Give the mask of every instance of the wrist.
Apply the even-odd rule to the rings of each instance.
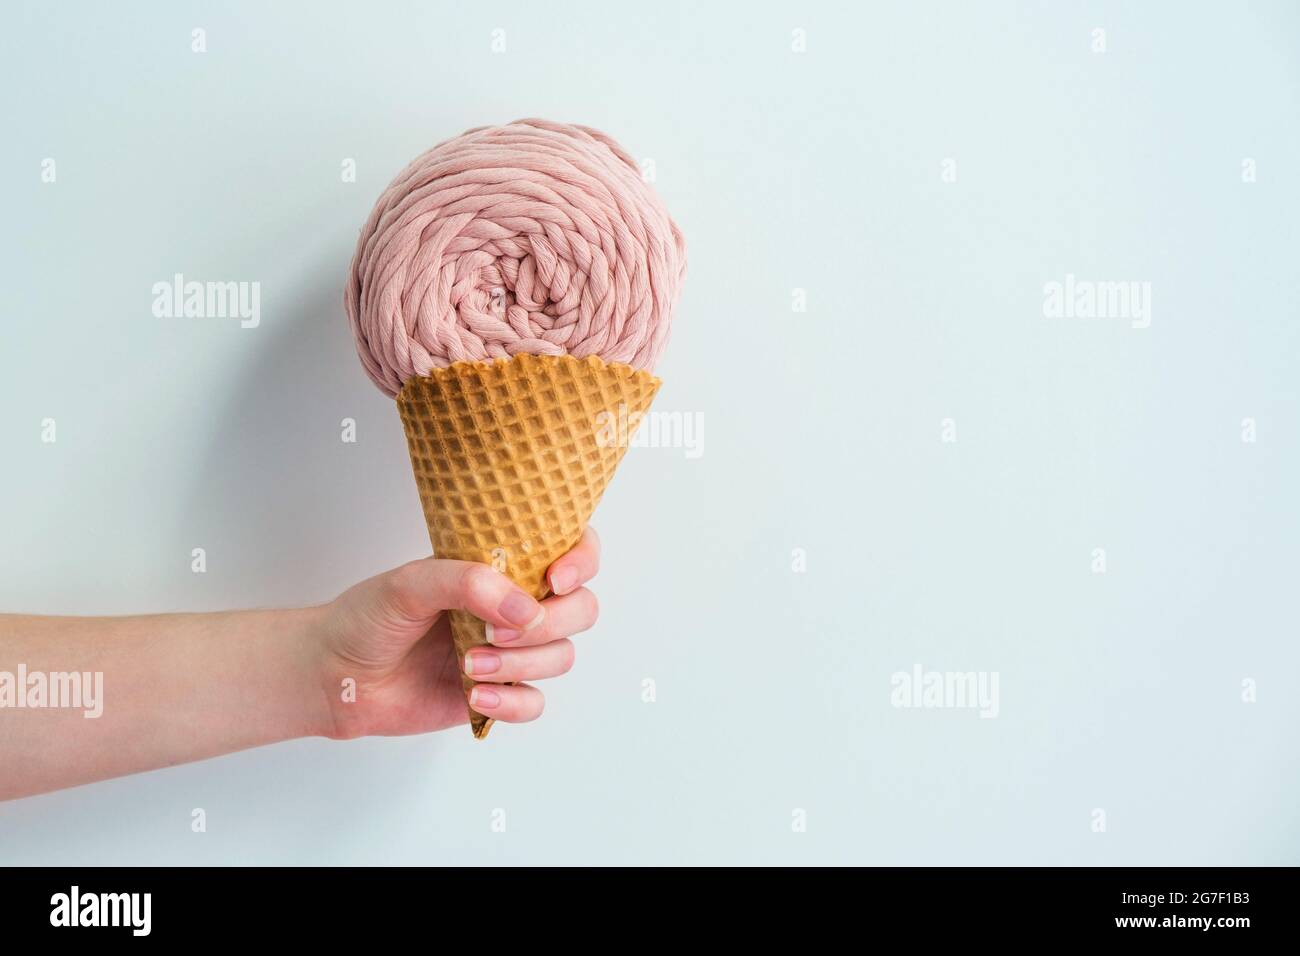
[[[284,642],[286,659],[280,662],[280,670],[284,681],[281,692],[286,700],[293,702],[288,717],[290,725],[287,729],[289,737],[336,737],[334,700],[342,693],[331,664],[332,658],[326,633],[329,619],[327,606],[304,607],[280,611],[286,617],[288,640]]]

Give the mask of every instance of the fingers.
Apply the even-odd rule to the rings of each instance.
[[[484,564],[431,558],[410,562],[387,574],[385,583],[390,601],[399,612],[415,620],[430,620],[443,610],[466,610],[490,625],[526,633],[544,623],[546,612],[538,602],[503,575]]]
[[[592,627],[599,613],[595,596],[584,587],[570,594],[543,602],[546,612],[543,622],[532,630],[520,631],[490,626],[487,632],[491,645],[469,649],[463,660],[464,672],[477,682],[471,691],[470,706],[480,713],[504,722],[519,723],[536,719],[544,710],[544,696],[536,688],[515,682],[556,677],[568,672],[573,667],[575,650],[568,636]]]
[[[544,601],[545,617],[539,625],[528,630],[491,625],[486,630],[486,636],[489,643],[495,646],[512,648],[541,645],[585,631],[595,624],[599,611],[598,604],[594,594],[586,588],[581,588],[568,595],[550,598]]]
[[[593,626],[600,611],[595,596],[582,585],[598,573],[600,545],[596,533],[588,527],[576,547],[555,562],[548,571],[548,580],[556,596],[541,603],[537,616],[528,619],[528,628],[518,624],[521,613],[513,620],[502,620],[505,608],[498,604],[499,615],[484,615],[467,599],[463,606],[486,621],[489,646],[472,648],[463,659],[465,673],[477,682],[470,694],[470,706],[478,712],[502,722],[519,723],[536,719],[544,709],[544,695],[534,687],[516,682],[556,677],[568,672],[574,663],[574,645],[568,638]]]
[[[594,530],[588,527],[575,547],[553,563],[548,572],[548,578],[552,591],[558,595],[565,595],[593,578],[599,570],[600,548],[599,539]]]
[[[464,660],[465,673],[478,681],[501,683],[557,677],[567,673],[574,664],[574,645],[569,639],[559,639],[543,645],[505,649],[485,647],[472,649],[466,653]]]
[[[544,696],[537,689],[526,685],[502,686],[487,684],[474,686],[470,696],[470,706],[481,714],[507,723],[520,723],[534,720],[542,714],[544,707]]]

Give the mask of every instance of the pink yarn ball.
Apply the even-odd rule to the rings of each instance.
[[[651,371],[665,348],[686,265],[684,238],[632,159],[615,141],[595,129],[533,119],[473,130],[436,146],[412,162],[383,193],[362,230],[345,289],[345,304],[362,362],[374,383],[393,396],[407,379],[459,361],[487,360],[519,354],[591,356]]]

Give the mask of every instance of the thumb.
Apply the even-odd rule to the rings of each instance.
[[[464,610],[495,626],[525,630],[538,626],[546,619],[543,606],[504,575],[485,564],[432,558],[409,562],[385,575],[383,594],[394,612],[412,624],[429,623],[445,610]]]

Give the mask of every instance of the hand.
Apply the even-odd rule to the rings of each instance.
[[[324,608],[324,681],[332,712],[333,738],[348,739],[365,735],[401,735],[434,731],[469,722],[459,663],[452,643],[446,610],[464,609],[488,623],[489,646],[472,649],[466,657],[466,672],[479,682],[472,693],[473,709],[496,720],[514,723],[532,721],[542,714],[545,699],[539,690],[522,682],[512,687],[505,683],[556,677],[569,671],[574,661],[574,646],[568,638],[593,626],[599,610],[594,595],[582,585],[597,574],[600,544],[594,531],[587,529],[579,543],[550,567],[548,577],[555,595],[539,603],[488,565],[432,558],[414,561],[354,586]],[[354,701],[345,701],[344,680],[356,680]]]

